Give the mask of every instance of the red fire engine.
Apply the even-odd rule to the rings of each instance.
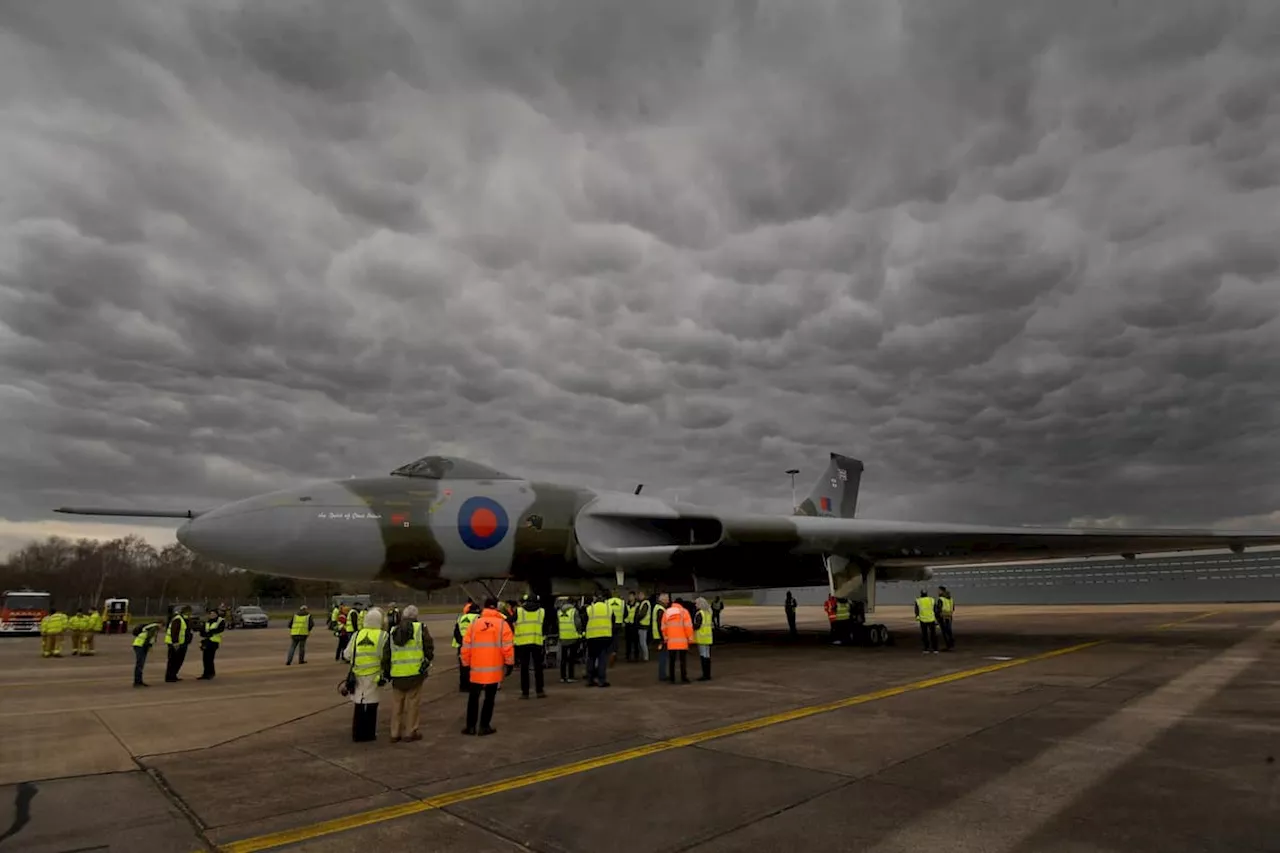
[[[51,594],[46,592],[23,589],[3,592],[3,600],[0,604],[0,634],[38,634],[41,622],[51,611]]]

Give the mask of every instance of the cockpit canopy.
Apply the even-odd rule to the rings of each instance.
[[[390,475],[439,480],[510,480],[516,478],[485,465],[464,458],[434,455],[423,457],[393,470]]]

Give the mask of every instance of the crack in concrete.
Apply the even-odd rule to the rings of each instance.
[[[31,815],[30,811],[32,802],[40,790],[33,782],[19,782],[16,787],[14,804],[15,816],[9,827],[0,837],[0,845],[7,839],[12,838],[19,834],[30,821]]]

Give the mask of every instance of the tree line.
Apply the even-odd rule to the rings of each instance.
[[[348,584],[299,580],[241,570],[202,557],[176,542],[159,550],[135,534],[107,541],[88,539],[73,540],[56,536],[29,543],[0,563],[0,590],[30,589],[50,593],[57,603],[93,602],[100,607],[105,598],[151,599],[161,601],[215,602],[261,598],[321,598],[340,593],[370,593],[376,600],[396,598],[394,585],[368,582],[357,589]]]

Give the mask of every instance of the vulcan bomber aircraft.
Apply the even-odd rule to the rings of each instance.
[[[383,579],[427,591],[458,584],[525,584],[539,596],[590,593],[597,589],[627,586],[678,591],[776,588],[827,585],[873,612],[875,581],[925,581],[933,566],[1156,552],[1280,545],[1280,533],[1248,534],[1195,530],[1059,529],[877,521],[854,518],[864,464],[856,459],[832,452],[827,468],[793,515],[753,514],[667,501],[636,493],[600,491],[566,484],[527,480],[460,457],[426,456],[382,476],[324,481],[244,499],[206,511],[58,508],[62,514],[187,518],[176,534],[179,541],[204,557],[245,569],[305,579],[356,582]]]

